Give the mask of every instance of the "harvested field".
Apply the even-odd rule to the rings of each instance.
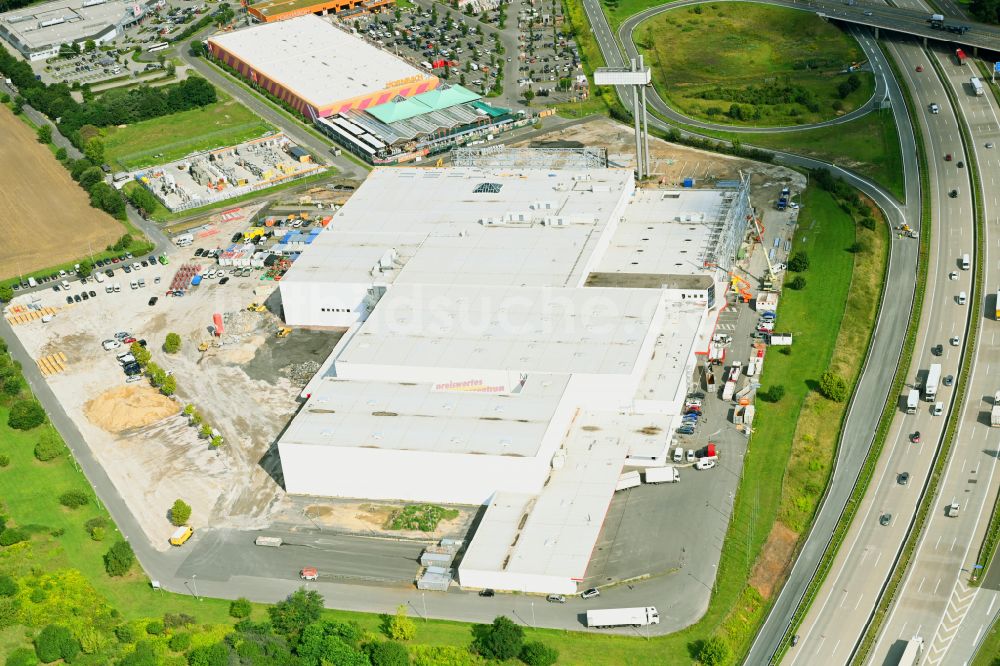
[[[91,422],[109,432],[117,433],[150,425],[170,416],[177,414],[180,410],[176,402],[147,385],[128,385],[109,390],[84,405],[84,413]]]
[[[33,131],[5,106],[0,111],[0,126],[4,139],[0,143],[0,171],[3,175],[4,188],[0,188],[0,231],[6,240],[0,250],[0,280],[78,259],[88,253],[88,249],[101,250],[124,233],[123,227],[107,214],[90,207],[88,196],[73,180],[47,147],[39,144]]]

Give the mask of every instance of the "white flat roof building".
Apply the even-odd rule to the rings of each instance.
[[[46,3],[27,6],[0,14],[0,36],[11,44],[29,60],[39,60],[57,55],[62,44],[93,40],[99,44],[115,38],[125,26],[137,22],[145,15],[146,2],[127,2],[123,0],[54,0]]]
[[[325,19],[310,14],[214,35],[208,39],[210,53],[308,116],[307,105],[313,115],[321,117],[355,108],[365,108],[389,101],[396,95],[407,97],[434,89],[438,82],[436,77],[411,65],[401,58],[335,26]]]

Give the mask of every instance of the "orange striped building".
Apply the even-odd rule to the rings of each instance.
[[[317,0],[267,0],[246,7],[248,12],[257,22],[266,23],[288,19],[309,14],[320,16],[339,13],[352,10],[375,11],[387,6],[394,5],[394,0],[324,0],[317,2]]]

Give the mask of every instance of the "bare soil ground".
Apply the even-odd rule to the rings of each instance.
[[[5,240],[0,249],[0,280],[67,262],[87,254],[90,248],[97,252],[124,234],[124,227],[110,216],[89,206],[88,196],[73,180],[47,147],[39,144],[33,131],[4,105],[0,110],[0,172],[3,176],[3,185],[0,189],[0,232]]]
[[[391,515],[405,504],[386,504],[324,498],[295,498],[291,505],[286,505],[280,513],[273,516],[277,522],[300,522],[299,516],[304,516],[314,525],[332,531],[370,536],[384,536],[408,539],[437,540],[448,537],[465,538],[477,512],[476,507],[455,507],[460,513],[455,519],[440,521],[436,529],[430,533],[417,530],[389,530],[386,526]]]
[[[799,535],[780,522],[776,521],[751,574],[749,583],[758,590],[763,598],[767,599],[771,597],[775,587],[778,583],[784,580],[788,569],[793,561],[792,555]]]
[[[33,358],[61,352],[70,359],[66,371],[46,379],[155,546],[166,549],[171,528],[166,513],[175,499],[182,498],[193,506],[192,526],[261,528],[271,524],[274,513],[292,504],[282,488],[275,441],[298,408],[298,395],[340,338],[340,332],[296,330],[284,340],[275,337],[280,320],[276,283],[260,280],[261,271],[220,284],[218,279],[207,280],[181,298],[164,295],[177,269],[184,263],[209,263],[193,256],[193,249],[227,243],[239,224],[223,222],[217,235],[199,239],[193,247],[171,250],[169,266],[154,265],[127,276],[117,269],[111,283],[119,282],[122,292],[107,294],[102,283],[86,285],[97,293],[95,299],[67,306],[61,292],[40,291],[41,305],[58,309],[52,322],[31,321],[14,329]],[[154,362],[174,373],[178,386],[176,400],[165,399],[142,382],[127,384],[115,356],[123,350],[104,351],[100,343],[122,330],[146,340]],[[186,403],[194,404],[207,423],[221,432],[226,443],[214,450],[180,412]],[[182,350],[171,356],[161,350],[167,332],[176,332],[182,337]],[[221,338],[211,338],[213,313],[222,313],[226,330]],[[260,313],[245,310],[250,302],[266,303],[272,310]],[[147,287],[131,290],[129,281],[143,276]],[[205,340],[213,345],[204,353],[197,348]],[[154,294],[160,299],[153,307],[146,303]],[[300,511],[297,522],[307,523]]]

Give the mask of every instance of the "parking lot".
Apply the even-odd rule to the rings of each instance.
[[[282,510],[285,497],[279,485],[280,469],[271,446],[297,407],[297,396],[339,339],[339,332],[295,331],[287,337],[276,336],[280,320],[271,310],[248,311],[250,302],[276,307],[276,282],[263,279],[264,269],[219,272],[214,260],[194,256],[196,250],[225,246],[231,235],[246,228],[246,218],[218,223],[217,234],[198,238],[194,246],[170,250],[166,264],[134,256],[95,270],[112,272],[99,284],[94,278],[83,284],[67,275],[70,289],[63,291],[61,278],[53,287],[20,296],[12,305],[51,308],[53,317],[29,319],[12,327],[31,356],[40,362],[54,356],[61,362],[46,379],[133,511],[154,545],[166,549],[171,528],[165,512],[178,496],[194,507],[191,525],[244,528],[268,525],[272,512]],[[118,357],[129,344],[102,346],[117,335],[144,341],[153,361],[176,379],[176,396],[169,399],[150,386],[146,378],[130,382]],[[165,294],[179,267],[200,264],[206,277],[213,266],[216,274],[177,297]],[[224,438],[224,445],[214,449],[180,411],[187,403],[194,404],[206,422]],[[169,355],[162,348],[168,332],[176,332],[183,342],[179,353]],[[213,337],[215,314],[225,323],[221,337]]]

